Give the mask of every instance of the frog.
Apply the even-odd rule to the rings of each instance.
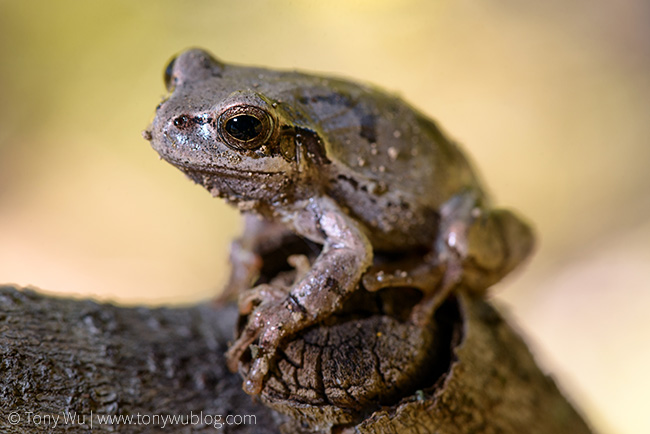
[[[154,119],[143,134],[161,158],[185,173],[192,180],[239,209],[244,216],[244,234],[232,245],[231,258],[233,269],[227,294],[239,296],[239,312],[246,321],[227,353],[229,369],[242,372],[244,390],[253,396],[260,393],[280,345],[303,331],[333,316],[354,291],[404,287],[417,288],[423,296],[413,310],[413,324],[426,323],[433,308],[459,288],[480,297],[527,258],[535,245],[532,227],[511,210],[494,207],[467,155],[433,120],[401,98],[372,85],[338,77],[225,63],[201,48],[191,48],[173,57],[165,69],[164,82],[168,93],[157,107]],[[268,243],[281,245],[284,238],[297,235],[320,248],[313,261],[293,254],[291,263],[296,269],[296,279],[288,285],[253,284],[263,265],[260,253]],[[246,371],[239,370],[245,358],[251,363]]]

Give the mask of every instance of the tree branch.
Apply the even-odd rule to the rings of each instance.
[[[86,433],[90,427],[92,411],[93,432],[117,432],[144,433],[162,431],[172,433],[213,432],[217,423],[224,423],[223,432],[244,433],[311,432],[306,424],[318,406],[268,402],[283,413],[278,413],[242,392],[240,377],[227,371],[223,357],[238,315],[233,307],[217,308],[207,305],[173,308],[118,307],[86,300],[60,299],[6,286],[0,289],[0,431],[12,433],[58,432]],[[460,295],[455,305],[459,320],[449,335],[451,346],[444,369],[433,378],[421,375],[422,384],[410,384],[411,393],[405,398],[387,402],[385,397],[377,397],[384,405],[356,412],[348,424],[331,427],[332,432],[383,433],[554,433],[590,433],[589,428],[560,393],[552,380],[540,371],[523,342],[485,301]],[[132,416],[134,425],[116,426],[99,420],[106,415]],[[186,417],[173,425],[164,415]],[[330,426],[321,419],[320,432],[328,432]]]

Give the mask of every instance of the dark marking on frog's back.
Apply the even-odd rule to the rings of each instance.
[[[377,116],[371,108],[366,106],[359,101],[354,101],[346,95],[338,93],[331,93],[333,94],[321,95],[303,96],[297,99],[301,104],[318,103],[322,103],[337,107],[338,106],[346,108],[352,111],[359,121],[360,127],[360,131],[359,135],[370,143],[376,143],[377,137]]]
[[[337,178],[338,180],[342,180],[348,182],[355,190],[359,188],[359,182],[355,179],[349,176],[347,176],[343,174],[338,174]]]
[[[316,103],[324,103],[335,106],[342,106],[346,107],[351,108],[353,104],[349,99],[338,93],[333,93],[326,95],[322,95],[302,96],[298,98],[298,101],[303,104]]]
[[[356,113],[360,115],[360,121],[361,129],[360,136],[365,139],[370,143],[376,143],[377,138],[376,125],[376,116],[372,113],[370,113],[359,109],[362,107],[358,104],[354,109]]]

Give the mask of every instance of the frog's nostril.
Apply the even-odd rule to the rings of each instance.
[[[186,115],[180,115],[173,119],[173,123],[175,127],[181,129],[187,126],[190,121],[190,118]]]

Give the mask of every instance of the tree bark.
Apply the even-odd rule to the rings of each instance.
[[[343,425],[309,424],[302,416],[317,406],[283,402],[279,413],[242,392],[240,377],[226,370],[224,354],[237,320],[235,307],[216,308],[207,304],[173,308],[119,307],[86,300],[61,299],[6,286],[0,289],[0,432],[15,433],[63,432],[80,433],[92,432],[167,433],[212,432],[218,429],[228,433],[295,433],[322,432],[345,433],[433,433],[450,434],[487,433],[590,433],[588,426],[561,394],[552,380],[540,371],[522,340],[487,302],[460,293],[455,302],[459,317],[443,370],[427,384],[414,384],[409,395],[359,413]],[[124,417],[112,425],[105,420],[106,415]],[[173,423],[165,417],[183,417]],[[319,419],[318,413],[309,413],[311,418]]]

